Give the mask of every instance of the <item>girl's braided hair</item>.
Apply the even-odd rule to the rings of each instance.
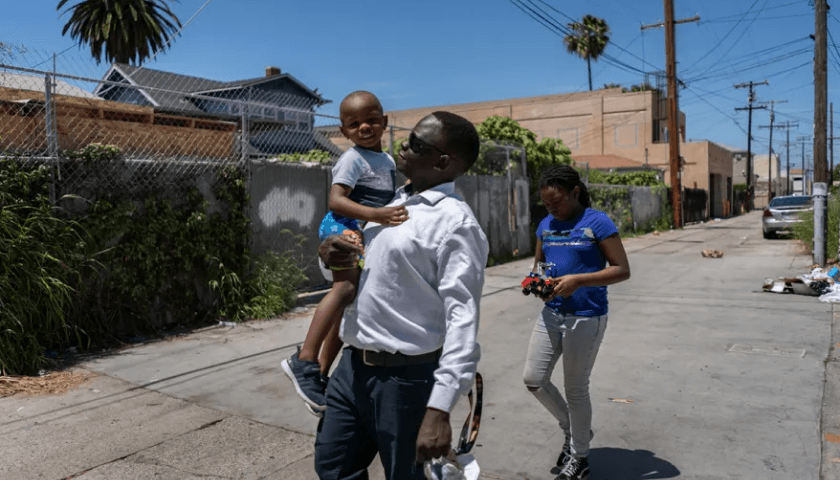
[[[585,208],[590,208],[590,197],[586,186],[581,179],[579,173],[572,167],[568,165],[552,165],[544,169],[539,184],[540,189],[547,187],[562,188],[567,191],[571,192],[575,187],[579,187],[580,193],[578,200],[581,205]]]

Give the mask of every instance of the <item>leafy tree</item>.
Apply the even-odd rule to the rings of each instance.
[[[589,90],[592,91],[591,60],[597,60],[603,53],[609,41],[609,28],[607,24],[604,20],[591,15],[585,15],[580,22],[574,22],[567,25],[572,32],[564,37],[564,42],[569,53],[573,53],[586,60],[587,64],[589,83]]]
[[[532,186],[536,186],[542,172],[546,167],[552,164],[572,164],[571,150],[558,139],[545,138],[541,141],[537,142],[535,133],[521,126],[515,121],[507,117],[491,116],[476,127],[482,140],[482,154],[477,161],[473,171],[477,173],[490,173],[491,167],[487,157],[487,151],[492,149],[492,144],[521,146],[525,148],[527,160],[527,167]],[[511,157],[516,158],[522,151],[511,151]]]
[[[68,34],[81,45],[85,43],[90,47],[91,53],[99,64],[103,58],[108,62],[115,62],[140,64],[156,53],[164,50],[181,25],[180,21],[170,9],[167,0],[82,0],[68,8],[61,14],[72,13],[62,32],[62,36]],[[56,10],[61,10],[71,0],[60,0]]]

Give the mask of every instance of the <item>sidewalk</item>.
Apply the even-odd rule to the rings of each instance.
[[[805,273],[811,258],[797,254],[788,240],[762,240],[757,216],[752,215],[626,240],[633,276],[628,282],[610,287],[610,323],[592,378],[591,389],[596,436],[590,456],[593,480],[674,478],[697,479],[840,479],[840,450],[822,434],[840,435],[838,364],[828,358],[834,344],[832,306],[804,296],[761,293],[763,278]],[[312,312],[311,306],[287,318],[249,323],[235,328],[211,328],[182,338],[151,343],[89,360],[83,367],[100,375],[67,395],[0,399],[0,447],[8,461],[0,463],[0,479],[216,479],[314,479],[312,450],[317,419],[307,412],[278,366],[304,338]],[[522,385],[521,374],[530,331],[540,310],[539,302],[520,293],[518,284],[533,262],[529,258],[488,269],[483,298],[480,337],[485,394],[481,433],[474,452],[487,479],[548,479],[562,439],[556,424]],[[462,400],[453,414],[453,431],[459,429],[467,410]],[[699,251],[708,247],[726,252],[722,259],[702,259]],[[383,478],[377,466],[371,478]]]

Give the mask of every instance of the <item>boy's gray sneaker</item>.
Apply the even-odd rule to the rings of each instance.
[[[589,469],[587,457],[569,457],[565,465],[556,480],[588,480],[589,476]]]
[[[322,378],[319,362],[305,361],[298,358],[299,350],[294,355],[283,361],[281,365],[285,373],[292,382],[298,395],[303,399],[309,411],[315,416],[322,417],[326,407],[325,396],[326,383]]]

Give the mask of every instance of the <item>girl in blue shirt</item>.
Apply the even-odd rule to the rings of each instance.
[[[577,171],[568,165],[548,166],[540,179],[540,196],[550,214],[538,225],[534,271],[542,261],[549,264],[545,274],[552,279],[553,290],[544,296],[545,306],[533,330],[526,359],[523,383],[558,421],[566,438],[557,462],[558,479],[586,480],[589,476],[588,455],[591,436],[591,404],[589,394],[589,377],[607,325],[608,304],[606,286],[626,280],[630,277],[629,262],[615,225],[605,213],[590,208],[589,194]],[[562,354],[563,360],[565,400],[551,380],[552,371]]]

